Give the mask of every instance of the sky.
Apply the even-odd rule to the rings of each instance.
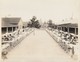
[[[54,21],[54,22],[58,22],[59,24],[60,19],[62,21],[64,19],[69,19],[71,17],[78,19],[80,19],[80,1],[78,0],[0,0],[0,17],[21,17],[23,21],[28,21],[34,16],[38,17],[36,18],[43,21],[48,21],[50,19]]]

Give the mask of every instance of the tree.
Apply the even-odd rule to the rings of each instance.
[[[37,16],[33,16],[31,20],[32,24],[30,25],[33,27],[35,27],[35,22],[37,18],[35,17]]]
[[[40,28],[41,26],[39,22],[39,20],[35,20],[38,18],[35,16],[34,15],[30,21],[30,23],[28,23],[28,27]]]
[[[37,21],[36,19],[35,23],[35,27],[38,28],[42,27],[41,26],[38,19]]]
[[[32,24],[29,20],[27,27],[31,27],[31,23]]]
[[[49,19],[48,23],[48,27],[52,27],[53,24],[51,19],[50,21]]]

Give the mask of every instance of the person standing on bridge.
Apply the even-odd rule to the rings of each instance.
[[[74,54],[74,47],[72,47],[72,53],[71,57],[73,58]]]
[[[33,35],[35,35],[35,27],[34,30]]]
[[[7,57],[6,55],[8,54],[8,53],[6,50],[2,52],[2,56],[3,60],[8,58]]]

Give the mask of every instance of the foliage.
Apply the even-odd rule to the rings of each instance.
[[[35,19],[37,19],[34,15],[28,24],[28,27],[40,28],[41,26],[39,22],[40,21]]]
[[[49,19],[48,23],[48,27],[52,27],[53,24],[51,19],[50,21]]]

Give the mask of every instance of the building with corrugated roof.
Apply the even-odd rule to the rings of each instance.
[[[22,29],[23,23],[21,18],[19,17],[3,17],[1,22],[2,24],[1,28],[2,26],[1,30],[2,28],[2,34],[7,33],[13,32],[18,29]]]
[[[67,23],[58,25],[57,26],[58,29],[66,32],[71,33],[78,35],[78,24],[76,23]]]
[[[54,26],[55,29],[61,30],[65,32],[72,33],[78,35],[78,19],[74,19],[72,16],[70,19],[66,19],[61,21],[60,23],[56,23]]]

